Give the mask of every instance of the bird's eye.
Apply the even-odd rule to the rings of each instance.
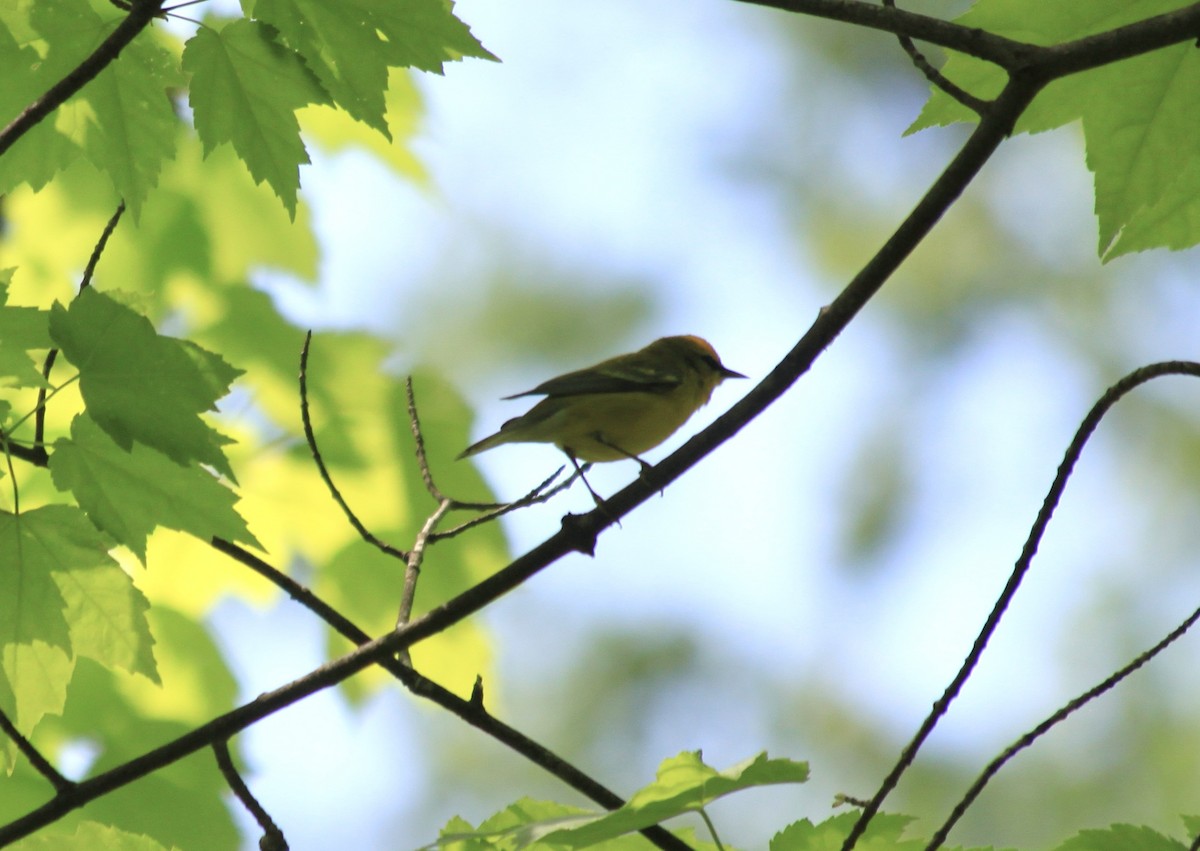
[[[702,359],[713,371],[720,371],[722,368],[720,363],[713,357],[703,354]]]

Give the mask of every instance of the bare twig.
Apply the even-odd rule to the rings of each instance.
[[[450,538],[516,510],[536,504],[544,503],[570,486],[579,475],[574,473],[562,482],[550,489],[546,489],[566,468],[560,466],[553,474],[536,486],[524,496],[510,503],[468,503],[456,502],[454,508],[484,510],[484,513],[449,529],[431,534],[429,542]]]
[[[331,495],[343,512],[352,526],[365,541],[386,554],[403,561],[408,561],[409,554],[379,539],[365,527],[348,505],[333,481],[318,448],[310,416],[307,391],[307,368],[312,332],[307,331],[301,353],[299,379],[301,412],[304,434],[311,453],[320,475]]]
[[[426,454],[425,445],[414,394],[412,376],[406,376],[405,389],[407,411],[409,418],[411,432],[414,438],[416,455],[422,478],[427,490],[435,501],[442,502],[445,498],[434,482]]]
[[[1197,608],[1181,623],[1160,641],[1092,688],[1070,701],[1020,738],[992,760],[956,805],[944,824],[936,831],[926,847],[926,851],[934,851],[941,847],[952,828],[982,792],[994,775],[1018,753],[1031,745],[1039,738],[1085,705],[1113,688],[1160,653],[1186,633],[1200,618],[1200,608]]]
[[[431,536],[439,523],[453,506],[453,501],[443,497],[435,510],[427,518],[415,540],[406,563],[405,580],[396,625],[398,627],[402,626],[410,620],[415,597],[416,584],[418,580],[426,549],[431,540]]]
[[[873,797],[867,804],[843,846],[843,851],[849,851],[859,835],[903,774],[912,764],[919,750],[968,680],[1030,567],[1042,537],[1052,517],[1084,446],[1104,415],[1121,397],[1146,381],[1168,374],[1182,374],[1200,376],[1200,363],[1172,361],[1152,364],[1131,372],[1109,388],[1086,415],[1067,450],[1006,584],[957,674],[946,688]]]
[[[73,787],[75,783],[62,775],[18,729],[9,717],[0,709],[0,730],[12,740],[18,749],[29,761],[36,771],[49,781],[57,792],[61,793]]]
[[[549,477],[520,499],[507,503],[494,503],[474,502],[452,499],[452,510],[477,510],[492,513],[476,518],[448,532],[430,534],[430,542],[457,534],[461,531],[522,507],[545,501],[551,496],[563,490],[561,486],[546,494],[541,493],[566,469],[561,467]],[[422,478],[427,490],[436,502],[448,499],[434,482],[425,447],[423,432],[415,399],[412,377],[408,376],[405,381],[406,404],[410,423],[410,430],[414,438],[416,455]]]
[[[120,53],[160,12],[163,0],[140,0],[132,5],[127,16],[93,52],[43,95],[19,113],[0,133],[0,157],[28,131],[80,90],[114,60]]]
[[[228,739],[220,739],[212,743],[212,747],[218,766],[230,789],[264,831],[258,846],[265,851],[288,851],[288,844],[284,835],[267,812],[253,795],[233,764],[228,748]]]
[[[484,707],[481,680],[477,679],[471,699],[465,700],[391,656],[378,663],[415,694],[437,704],[532,762],[606,809],[617,809],[625,804],[622,798],[553,752],[488,713]],[[213,538],[212,546],[267,579],[330,625],[333,629],[356,645],[362,646],[370,641],[369,635],[313,592],[252,553],[224,539]],[[687,846],[662,828],[651,828],[642,833],[659,848],[675,851],[686,851]]]
[[[897,38],[900,44],[913,63],[922,73],[931,84],[940,89],[952,98],[982,117],[990,102],[976,97],[951,81],[931,64],[909,36],[898,33]],[[895,0],[883,0],[883,6],[895,9]]]

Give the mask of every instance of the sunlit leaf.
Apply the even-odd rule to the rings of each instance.
[[[147,536],[159,525],[191,533],[204,541],[215,536],[251,544],[258,544],[235,511],[236,495],[202,468],[180,466],[158,452],[136,443],[124,451],[86,415],[79,415],[72,424],[71,437],[56,441],[50,463],[56,486],[72,492],[95,525],[129,547],[145,562]]]
[[[208,154],[221,143],[230,143],[247,165],[254,180],[268,183],[294,216],[299,178],[298,165],[309,162],[294,110],[308,104],[327,102],[327,97],[298,56],[278,43],[271,28],[257,22],[239,19],[218,30],[203,26],[186,45],[182,67],[192,75],[190,98],[197,131]]]
[[[198,416],[212,409],[239,372],[211,353],[198,354],[195,345],[158,334],[148,320],[113,299],[89,287],[66,308],[56,303],[51,312],[50,333],[80,374],[80,387],[91,417],[123,449],[130,450],[134,439],[163,453],[181,465],[196,462],[208,464],[231,478],[233,473],[220,447],[227,441]]]

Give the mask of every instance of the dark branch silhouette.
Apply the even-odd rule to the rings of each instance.
[[[1200,364],[1182,361],[1171,361],[1152,364],[1131,372],[1107,390],[1084,418],[1067,450],[1006,584],[958,672],[944,691],[875,794],[865,807],[843,846],[843,851],[849,851],[901,777],[913,763],[918,752],[969,678],[1031,565],[1039,544],[1052,517],[1083,448],[1105,414],[1122,396],[1141,384],[1163,375],[1174,374],[1200,375]]]
[[[234,795],[254,818],[264,832],[258,846],[265,851],[288,851],[288,844],[281,830],[251,792],[234,765],[228,749],[228,741],[223,739],[214,742],[212,746],[218,767]]]

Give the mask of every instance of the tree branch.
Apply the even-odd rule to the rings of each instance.
[[[284,835],[265,809],[254,796],[232,762],[227,740],[222,739],[213,743],[212,748],[220,771],[230,789],[247,810],[255,819],[263,831],[263,835],[260,839],[259,846],[264,851],[288,851],[289,846]]]
[[[1146,664],[1185,634],[1200,618],[1200,608],[1197,608],[1183,621],[1157,643],[1090,689],[1074,698],[1021,737],[992,760],[956,805],[944,824],[936,831],[924,851],[934,851],[941,847],[952,828],[978,797],[995,774],[1017,754],[1030,746],[1040,737],[1088,703],[1110,690]]]
[[[968,654],[956,675],[933,706],[926,718],[874,796],[863,809],[862,814],[843,845],[843,851],[850,849],[884,800],[913,762],[920,748],[953,702],[972,673],[1030,567],[1041,540],[1058,504],[1083,448],[1105,414],[1120,398],[1141,384],[1158,377],[1170,374],[1184,374],[1200,377],[1200,363],[1172,361],[1152,364],[1131,372],[1107,390],[1087,414],[1070,443],[1008,580]]]
[[[621,797],[552,751],[488,713],[481,699],[465,700],[396,658],[387,658],[380,664],[414,694],[435,703],[532,762],[604,808],[612,810],[625,805]],[[213,547],[264,577],[319,617],[345,638],[359,646],[370,642],[370,636],[339,611],[310,590],[255,555],[224,539],[214,538],[211,542]],[[686,845],[664,829],[650,827],[642,833],[658,847],[667,851],[685,851]]]
[[[117,58],[120,53],[161,11],[163,0],[139,0],[131,4],[129,13],[106,39],[84,60],[43,95],[18,114],[0,133],[0,157],[24,134],[80,90]]]
[[[0,846],[24,836],[88,802],[233,734],[304,698],[329,687],[459,622],[515,588],[569,552],[593,553],[597,534],[685,472],[769,406],[805,372],[936,223],[987,161],[1039,87],[1012,82],[939,178],[889,240],[834,301],[823,310],[808,332],[764,380],[722,416],[649,472],[606,501],[606,508],[583,515],[565,515],[560,531],[501,570],[429,612],[286,685],[266,693],[157,748],[86,781],[0,829]]]
[[[916,46],[913,40],[905,35],[898,35],[897,38],[902,48],[916,67],[932,85],[938,88],[948,95],[980,116],[989,108],[989,101],[978,98],[949,79],[930,63],[926,57]],[[883,0],[885,8],[895,8],[895,0]]]
[[[1011,69],[1023,64],[1028,53],[1038,49],[1034,46],[976,28],[968,27],[929,16],[855,0],[736,0],[743,3],[762,6],[814,17],[839,21],[931,43],[998,64],[1003,67]]]
[[[12,740],[18,749],[29,761],[36,771],[49,781],[56,791],[60,793],[72,787],[73,782],[61,774],[46,758],[17,728],[7,714],[0,710],[0,730]]]

